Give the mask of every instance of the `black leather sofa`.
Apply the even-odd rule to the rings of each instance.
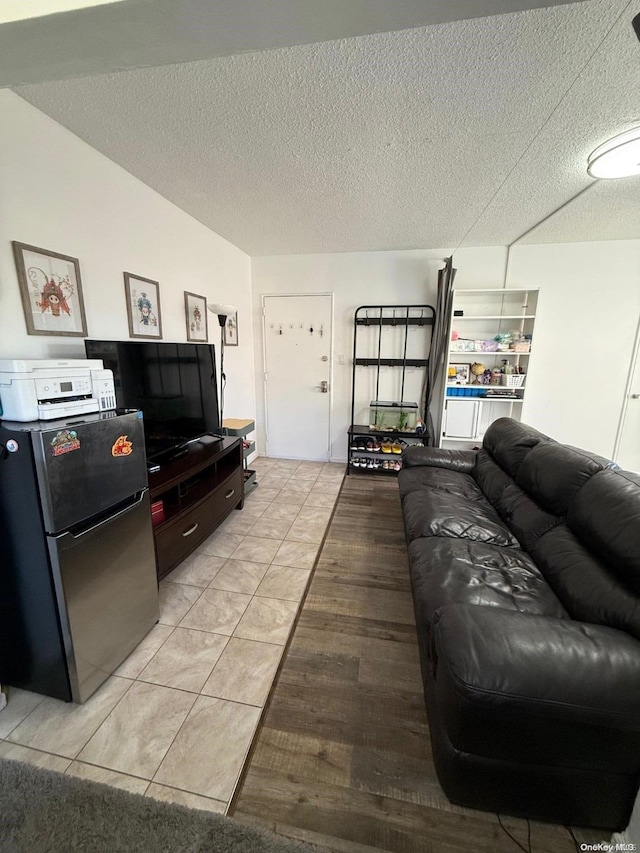
[[[415,446],[406,449],[399,478],[424,687],[435,766],[443,789],[451,801],[460,805],[554,822],[619,830],[627,826],[640,780],[640,477],[624,471],[597,455],[558,443],[530,427],[505,417],[491,424],[478,451],[453,451]]]

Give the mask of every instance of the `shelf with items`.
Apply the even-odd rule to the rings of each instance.
[[[382,467],[385,462],[400,461],[400,453],[385,454],[380,451],[366,450],[367,441],[387,439],[422,443],[422,435],[415,431],[419,416],[418,405],[424,381],[424,371],[428,366],[435,312],[431,305],[378,305],[358,307],[354,316],[354,333],[351,417],[351,424],[348,430],[347,473],[362,473],[397,474],[397,468]],[[358,438],[363,439],[365,450],[356,446]],[[368,421],[367,425],[356,423],[365,417]]]
[[[349,460],[348,464],[350,472],[396,474],[402,468],[401,455],[406,446],[423,443],[423,436],[413,432],[390,430],[379,430],[363,425],[354,425],[349,428]]]
[[[523,351],[508,350],[504,351],[474,350],[456,350],[452,349],[448,351],[448,356],[472,356],[481,355],[485,357],[490,356],[503,357],[525,357],[531,355],[531,350]]]
[[[230,436],[242,438],[243,459],[244,495],[248,495],[258,484],[255,470],[248,468],[248,459],[255,450],[255,441],[246,439],[248,435],[255,431],[255,421],[250,419],[225,418],[222,425],[224,434]]]
[[[492,421],[506,414],[519,419],[526,394],[527,379],[530,369],[538,295],[536,290],[454,290],[449,321],[449,334],[451,342],[448,347],[443,384],[441,416],[441,446],[450,441],[457,443],[474,443],[482,440],[482,436]]]

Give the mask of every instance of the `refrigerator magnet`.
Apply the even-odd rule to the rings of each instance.
[[[113,445],[111,451],[112,456],[115,457],[127,456],[133,453],[133,446],[132,442],[128,440],[127,435],[120,435]]]
[[[80,449],[80,441],[75,430],[62,430],[56,434],[50,442],[53,455],[58,456]]]

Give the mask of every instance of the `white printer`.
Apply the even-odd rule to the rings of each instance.
[[[101,359],[33,359],[13,360],[0,360],[0,418],[22,422],[57,419],[76,415],[109,410],[117,408],[112,370],[104,369]]]

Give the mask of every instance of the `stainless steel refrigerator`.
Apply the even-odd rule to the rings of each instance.
[[[158,620],[158,597],[141,412],[122,413],[108,412],[62,421],[23,423],[0,421],[0,592],[0,682],[63,699],[83,703],[131,652]]]

